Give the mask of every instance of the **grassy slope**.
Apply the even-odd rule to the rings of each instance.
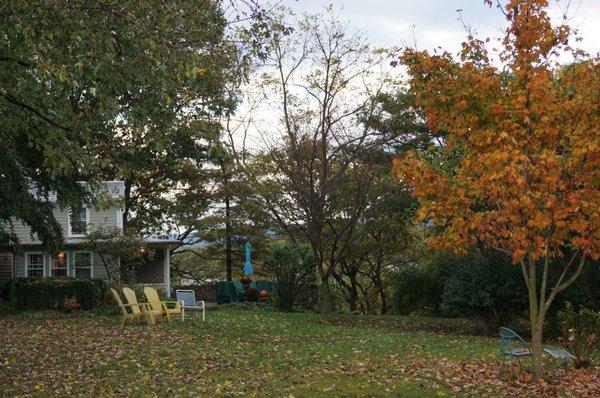
[[[141,325],[119,329],[117,317],[95,316],[67,316],[50,312],[0,318],[0,395],[31,393],[42,396],[71,394],[118,395],[246,395],[256,392],[258,396],[350,396],[361,395],[444,396],[452,393],[433,382],[425,385],[402,372],[416,358],[432,362],[443,358],[459,361],[497,361],[497,340],[489,338],[403,331],[378,323],[371,327],[368,318],[328,317],[307,313],[283,314],[267,310],[224,308],[209,312],[205,324],[196,318],[184,323],[163,324],[153,328]]]

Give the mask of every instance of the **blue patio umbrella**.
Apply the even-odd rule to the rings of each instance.
[[[245,245],[245,263],[243,267],[243,274],[246,276],[252,276],[254,273],[251,261],[251,246],[249,242],[248,241]]]

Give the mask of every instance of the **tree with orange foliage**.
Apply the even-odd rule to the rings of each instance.
[[[509,22],[503,41],[499,67],[493,63],[485,42],[470,35],[456,61],[449,53],[436,55],[409,49],[401,55],[401,62],[408,67],[411,90],[416,94],[416,105],[424,110],[428,124],[434,133],[444,133],[446,149],[460,155],[455,166],[433,161],[414,152],[394,161],[394,169],[398,177],[411,184],[420,205],[416,221],[433,223],[441,231],[428,241],[435,248],[464,252],[474,244],[483,244],[511,255],[514,263],[521,268],[529,294],[529,301],[534,377],[542,376],[542,333],[545,316],[555,297],[575,281],[581,273],[587,259],[600,257],[600,58],[591,58],[584,52],[571,47],[571,42],[577,41],[576,33],[565,24],[553,28],[547,13],[548,0],[510,0],[501,8]],[[548,281],[549,268],[558,263],[566,264],[555,284]],[[568,66],[561,65],[558,60],[566,55],[574,57]],[[491,7],[491,0],[484,0]]]

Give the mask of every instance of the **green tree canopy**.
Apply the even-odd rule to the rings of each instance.
[[[43,197],[55,190],[60,206],[86,199],[86,192],[76,181],[83,180],[92,182],[104,178],[124,179],[127,185],[126,211],[133,207],[143,219],[161,219],[153,212],[166,199],[158,194],[175,187],[185,177],[195,173],[210,149],[210,143],[218,134],[218,126],[212,117],[233,109],[235,99],[231,84],[243,77],[239,68],[247,67],[248,59],[238,51],[240,46],[225,33],[228,25],[226,13],[237,9],[234,1],[223,3],[209,0],[141,1],[107,3],[100,1],[43,2],[17,0],[0,5],[0,24],[3,36],[0,45],[0,116],[3,128],[0,134],[0,225],[0,240],[16,240],[11,234],[10,221],[16,219],[23,220],[49,247],[61,240],[61,231]],[[244,36],[247,47],[254,50],[258,45],[254,39],[265,26],[250,23],[234,30]],[[33,182],[37,185],[40,198],[28,191]],[[262,20],[264,14],[253,12],[251,17]]]

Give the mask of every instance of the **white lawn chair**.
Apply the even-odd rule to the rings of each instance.
[[[205,305],[204,301],[196,301],[195,294],[194,290],[176,290],[176,297],[177,301],[183,302],[182,309],[182,321],[185,317],[185,309],[202,309],[202,320],[205,321]]]

